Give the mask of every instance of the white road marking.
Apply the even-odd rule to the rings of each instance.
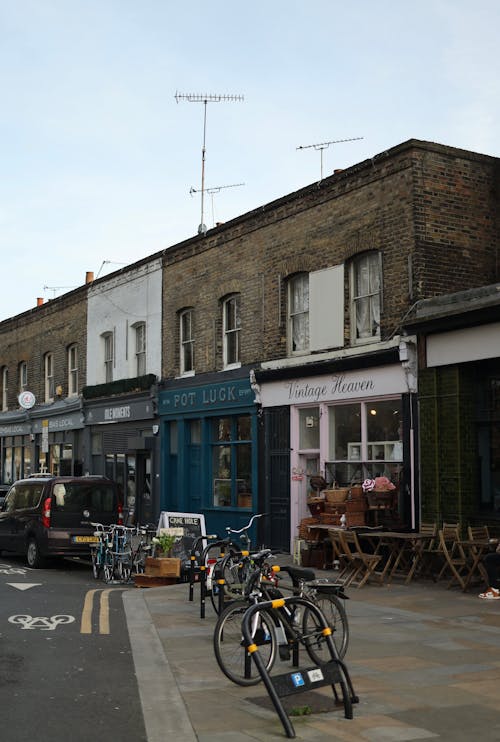
[[[22,591],[27,590],[33,587],[38,586],[42,586],[42,583],[6,583],[6,584],[15,588]]]
[[[11,623],[22,626],[22,629],[38,629],[48,631],[53,631],[61,624],[68,624],[75,621],[75,617],[68,615],[55,615],[51,617],[33,617],[29,615],[13,615],[7,620]]]

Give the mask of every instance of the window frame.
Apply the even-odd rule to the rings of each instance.
[[[19,391],[20,393],[27,390],[28,386],[28,366],[27,361],[20,361],[18,368],[18,377]]]
[[[77,396],[79,391],[78,387],[79,379],[79,370],[78,347],[76,343],[69,345],[67,351],[68,375],[67,381],[68,387],[68,397]]]
[[[54,401],[55,392],[54,373],[54,356],[52,352],[48,352],[44,354],[44,388],[45,402],[50,402]]]
[[[233,293],[225,298],[222,303],[222,325],[223,347],[223,365],[224,369],[231,369],[241,367],[241,345],[240,341],[241,333],[241,297],[239,293]],[[230,324],[227,320],[232,320]],[[229,313],[234,316],[231,317]]]
[[[309,272],[300,272],[289,277],[287,281],[287,337],[288,355],[293,356],[304,355],[310,353],[310,331],[309,314],[310,310],[309,291]],[[303,347],[294,348],[294,332],[296,325],[296,320],[301,317],[305,317],[305,328],[303,340]],[[299,281],[304,283],[301,293],[302,297],[307,297],[300,307],[295,307],[295,296],[294,287]],[[304,290],[307,283],[307,296]]]
[[[147,345],[146,322],[139,322],[134,325],[135,337],[135,347],[136,369],[136,373],[137,377],[145,375],[147,367],[147,358],[146,354],[147,350]]]
[[[382,255],[379,251],[369,251],[353,257],[350,267],[350,311],[351,345],[362,345],[372,343],[379,342],[381,338],[381,317],[383,302],[383,288]],[[363,337],[358,337],[357,309],[360,302],[368,300],[369,308],[369,321],[371,326],[376,321],[376,315],[378,312],[378,319],[377,330],[371,334]],[[378,290],[371,290],[357,295],[356,288],[358,278],[361,266],[369,261],[368,268],[369,284],[370,283],[375,262],[378,276]],[[375,309],[375,299],[378,299],[378,307]]]
[[[1,376],[2,391],[1,394],[1,411],[8,411],[8,369],[7,365],[2,367]]]
[[[182,376],[195,375],[194,338],[194,310],[191,308],[186,308],[179,313],[179,334],[180,374]],[[188,320],[188,328],[186,326],[186,320]],[[188,334],[185,330],[190,329]],[[189,358],[192,360],[188,363]]]
[[[103,353],[104,375],[104,383],[111,383],[113,380],[114,358],[114,334],[111,330],[102,334],[103,344]]]

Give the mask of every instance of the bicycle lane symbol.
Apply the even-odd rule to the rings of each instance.
[[[59,625],[72,623],[75,621],[75,617],[70,615],[55,615],[51,617],[43,617],[39,616],[35,617],[28,615],[19,614],[8,617],[8,622],[19,626],[24,630],[31,630],[54,631]]]

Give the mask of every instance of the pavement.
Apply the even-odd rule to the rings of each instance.
[[[413,740],[441,740],[445,742],[500,741],[500,601],[478,600],[478,589],[464,593],[456,588],[447,589],[445,582],[415,581],[407,585],[396,579],[389,585],[368,584],[359,589],[349,588],[346,604],[351,638],[345,660],[359,703],[353,706],[354,719],[345,719],[342,707],[335,706],[330,686],[308,693],[307,704],[313,713],[295,716],[303,707],[305,696],[294,696],[286,701],[297,740],[312,741],[329,739],[350,742],[399,742]],[[194,601],[189,603],[187,583],[164,587],[132,588],[123,595],[148,742],[173,739],[179,742],[274,742],[288,737],[262,683],[249,688],[234,685],[221,672],[213,655],[212,638],[216,616],[208,600],[205,619],[200,619],[199,586],[195,589]],[[317,571],[317,576],[335,576],[335,572]]]

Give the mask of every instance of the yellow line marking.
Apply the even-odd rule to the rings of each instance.
[[[95,593],[101,592],[99,611],[99,634],[110,634],[109,607],[109,593],[113,591],[127,589],[119,587],[120,588],[95,589],[88,591],[85,597],[82,613],[80,634],[92,634],[92,617],[94,597]]]

